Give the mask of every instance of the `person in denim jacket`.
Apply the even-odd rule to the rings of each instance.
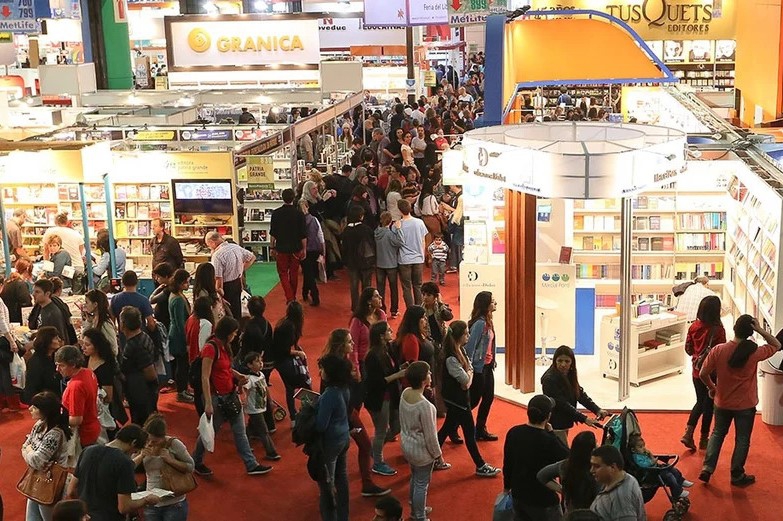
[[[487,431],[486,423],[494,397],[494,371],[496,364],[496,342],[492,316],[497,306],[491,292],[483,291],[477,294],[474,300],[469,326],[470,334],[465,349],[468,359],[473,367],[474,375],[470,390],[472,408],[479,407],[476,419],[476,441],[498,441],[498,436]]]

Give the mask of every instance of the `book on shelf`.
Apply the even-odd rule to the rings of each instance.
[[[648,237],[641,237],[637,239],[638,246],[638,250],[641,251],[649,251],[650,249],[650,238]]]
[[[119,201],[127,200],[128,198],[128,194],[127,190],[126,185],[115,185],[115,199]]]
[[[148,219],[150,218],[149,211],[149,204],[147,203],[138,203],[137,210],[138,219]]]
[[[263,242],[267,242],[268,240],[268,230],[261,230],[260,233],[260,240]]]
[[[261,242],[261,237],[260,230],[252,230],[251,233],[251,241],[256,242]]]
[[[160,203],[149,203],[149,208],[148,215],[150,219],[154,219],[161,218],[161,207]]]
[[[114,217],[118,219],[122,219],[126,218],[127,212],[127,208],[126,203],[122,202],[115,202],[115,208]]]
[[[138,221],[138,228],[137,232],[139,237],[146,237],[151,235],[151,223],[148,221]]]
[[[251,232],[251,231],[247,229],[243,229],[241,239],[243,242],[247,242],[252,241]]]
[[[139,190],[139,186],[134,184],[126,185],[127,198],[131,200],[137,200],[141,198]]]
[[[160,213],[161,213],[160,217],[163,219],[170,219],[172,215],[171,210],[171,203],[167,202],[163,202],[161,203],[160,204]]]
[[[150,185],[139,185],[138,188],[138,199],[149,201],[151,197]]]
[[[131,219],[137,219],[138,215],[138,203],[133,202],[129,202],[126,206],[126,218]]]
[[[570,264],[572,256],[573,248],[567,246],[563,246],[560,248],[559,261],[560,264]]]

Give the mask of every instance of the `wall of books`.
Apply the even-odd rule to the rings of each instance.
[[[665,304],[672,304],[671,286],[678,280],[689,280],[703,274],[714,280],[713,287],[720,288],[723,280],[726,245],[728,196],[726,190],[728,175],[725,169],[717,168],[714,161],[689,163],[688,169],[677,181],[659,189],[642,194],[633,199],[632,269],[634,301],[643,298],[658,300]],[[614,307],[619,298],[620,258],[620,199],[603,200],[578,200],[573,202],[573,258],[577,268],[577,277],[584,282],[594,284],[596,291],[596,306],[601,307]]]
[[[94,239],[98,231],[108,226],[108,213],[111,212],[114,224],[114,237],[118,246],[125,250],[136,268],[151,268],[152,219],[161,218],[166,222],[169,233],[180,241],[186,261],[203,262],[209,258],[209,251],[203,244],[203,237],[209,231],[216,230],[232,240],[238,240],[233,161],[231,152],[198,153],[194,152],[173,153],[159,152],[118,152],[114,151],[108,164],[112,206],[108,206],[104,185],[100,175],[85,172],[77,174],[62,171],[50,172],[47,182],[3,182],[2,195],[7,220],[19,207],[26,210],[28,221],[22,228],[24,245],[31,257],[41,253],[41,240],[46,230],[54,224],[55,214],[68,210],[75,229],[83,233],[81,202],[78,183],[84,181],[89,236]],[[171,180],[198,180],[221,181],[230,191],[224,213],[201,214],[190,211],[176,211],[176,198],[171,189]]]

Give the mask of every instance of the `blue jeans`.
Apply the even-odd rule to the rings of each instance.
[[[161,507],[146,507],[144,510],[144,517],[145,521],[186,521],[188,516],[188,503],[186,498],[184,500],[175,504]]]
[[[349,442],[343,445],[331,447],[324,445],[324,455],[326,470],[324,477],[318,482],[320,493],[320,499],[319,503],[322,521],[349,521],[349,496],[347,470],[347,465],[346,461]]]
[[[43,505],[27,498],[27,504],[25,521],[51,521],[54,507],[53,505],[49,506]]]
[[[731,410],[714,407],[714,428],[709,440],[702,470],[711,473],[715,471],[722,446],[730,426],[733,420],[735,427],[735,445],[731,461],[731,479],[736,480],[743,477],[745,473],[744,465],[747,459],[755,417],[756,409]]]
[[[237,451],[244,462],[247,472],[256,467],[258,463],[252,451],[246,435],[246,429],[244,421],[244,414],[239,413],[230,424],[233,433],[235,446]],[[213,425],[216,436],[225,420],[221,411],[217,405],[218,396],[213,394],[212,397],[212,402],[214,410],[213,419]],[[195,465],[203,464],[205,449],[200,436],[197,441],[195,449],[192,455]]]
[[[671,468],[660,472],[660,476],[665,485],[669,488],[673,498],[678,499],[683,491],[682,483],[685,482],[681,472],[677,468],[673,467]]]
[[[426,510],[425,512],[427,493],[431,479],[434,463],[430,463],[429,465],[419,466],[410,465],[411,469],[410,485],[409,490],[409,498],[412,508],[411,518],[416,521],[423,521],[427,519]]]

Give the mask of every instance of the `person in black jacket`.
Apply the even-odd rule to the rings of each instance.
[[[578,382],[576,363],[574,352],[569,346],[561,345],[554,353],[552,364],[541,378],[543,393],[555,400],[555,405],[550,422],[557,436],[567,445],[568,441],[568,431],[575,423],[580,422],[595,428],[601,427],[599,421],[609,414],[593,402]],[[597,419],[590,418],[576,409],[577,401],[598,417]]]
[[[364,362],[364,380],[365,390],[364,405],[370,414],[374,427],[374,436],[372,443],[373,466],[372,471],[377,474],[387,476],[395,475],[397,471],[386,463],[383,456],[383,445],[389,440],[394,438],[400,431],[399,416],[400,381],[405,375],[407,364],[399,366],[390,351],[389,346],[394,334],[386,321],[380,321],[371,326],[369,334],[370,347]]]
[[[342,260],[349,274],[351,299],[351,309],[355,309],[359,299],[359,285],[361,281],[361,291],[372,285],[372,275],[375,269],[376,261],[375,241],[373,230],[362,222],[364,217],[364,209],[357,205],[350,208],[348,216],[348,223],[342,234],[341,249]]]
[[[475,426],[470,405],[469,390],[473,375],[473,369],[463,347],[467,343],[469,335],[467,323],[459,320],[451,323],[443,343],[443,355],[445,362],[442,367],[442,373],[439,377],[442,383],[442,396],[447,408],[446,418],[438,434],[438,441],[442,446],[448,436],[453,436],[458,425],[462,428],[465,438],[465,443],[476,468],[476,475],[482,477],[495,477],[501,470],[486,463],[480,454],[476,440]]]
[[[553,432],[550,417],[555,404],[552,398],[542,395],[536,395],[529,401],[527,409],[528,423],[510,428],[505,438],[503,472],[504,490],[512,496],[515,520],[555,521],[561,519],[560,502],[557,494],[540,483],[537,478],[538,472],[546,466],[564,459],[570,454],[567,447]]]
[[[306,364],[307,356],[298,343],[302,335],[304,320],[303,307],[298,301],[288,303],[285,316],[276,324],[273,334],[273,340],[270,360],[274,362],[274,368],[278,371],[285,387],[287,404],[292,422],[296,419],[296,412],[294,393],[297,388],[311,388],[307,381],[307,375],[300,373],[298,368]],[[295,358],[300,359],[295,362]]]
[[[53,326],[44,326],[37,330],[33,343],[33,353],[27,362],[26,379],[22,400],[25,404],[30,404],[33,397],[40,392],[49,391],[55,393],[58,397],[62,395],[61,377],[56,370],[54,359],[54,354],[63,344],[59,331]]]

